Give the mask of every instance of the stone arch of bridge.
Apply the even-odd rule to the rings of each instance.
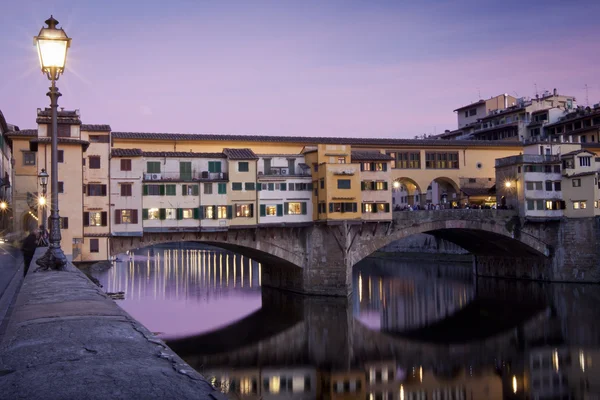
[[[422,204],[423,196],[424,193],[420,185],[414,180],[408,177],[400,177],[394,179],[392,185],[392,193],[394,197],[394,204],[399,205],[408,205],[412,206],[416,204]]]
[[[258,231],[245,231],[197,233],[151,233],[145,232],[142,237],[112,237],[111,242],[111,255],[115,256],[124,253],[129,250],[140,249],[161,244],[188,242],[195,242],[205,244],[234,252],[270,266],[280,266],[299,269],[305,266],[305,255],[300,243],[300,239],[296,233],[294,237],[294,229],[285,232],[278,230],[276,235],[267,229]]]
[[[419,222],[408,220],[404,223],[395,219],[393,223],[387,227],[383,226],[374,230],[358,230],[353,231],[355,245],[348,251],[348,258],[349,266],[353,266],[365,258],[384,247],[396,241],[401,240],[413,235],[425,233],[453,243],[476,255],[491,255],[521,257],[549,257],[551,253],[551,248],[541,240],[524,232],[517,230],[510,230],[507,225],[486,220],[462,220],[449,218]]]
[[[444,203],[444,196],[446,203],[458,202],[460,199],[460,188],[456,181],[451,178],[444,176],[433,178],[427,185],[426,190],[427,202],[431,202],[433,204],[439,204]],[[437,186],[437,193],[433,190],[434,182]]]

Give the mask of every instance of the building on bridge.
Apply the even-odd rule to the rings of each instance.
[[[12,204],[12,195],[11,184],[13,177],[12,159],[13,161],[11,142],[6,140],[5,137],[9,132],[19,131],[18,127],[8,124],[0,109],[0,236],[12,229],[11,225],[12,211],[12,207],[8,206]]]

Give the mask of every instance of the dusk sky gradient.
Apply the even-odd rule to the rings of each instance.
[[[494,1],[470,0],[446,1],[312,1],[223,1],[179,0],[163,1],[3,0],[0,18],[5,33],[0,37],[0,108],[8,121],[23,129],[35,127],[36,109],[46,107],[49,81],[41,74],[33,39],[51,13],[73,39],[66,71],[57,84],[62,94],[58,104],[67,109],[80,109],[84,124],[110,124],[114,131],[123,131],[408,138],[425,133],[437,133],[456,128],[455,108],[483,98],[505,93],[518,97],[535,95],[535,83],[540,92],[558,87],[559,93],[577,96],[578,103],[585,105],[587,84],[590,105],[600,102],[600,53],[598,44],[600,1]]]

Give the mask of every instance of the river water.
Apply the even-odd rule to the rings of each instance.
[[[469,264],[457,262],[437,262],[414,259],[368,258],[353,270],[353,294],[349,299],[309,297],[261,287],[261,264],[237,254],[192,244],[184,246],[146,249],[132,253],[106,271],[94,274],[108,292],[124,292],[124,299],[116,302],[135,318],[166,341],[168,345],[230,398],[259,399],[600,399],[600,287],[596,285],[554,284],[474,278]]]

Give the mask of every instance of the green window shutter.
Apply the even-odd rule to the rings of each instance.
[[[388,189],[388,183],[387,181],[383,183],[383,190],[387,191]]]
[[[160,209],[159,210],[159,219],[161,220],[165,220],[166,218],[166,209],[162,208]]]
[[[286,191],[287,187],[287,184],[285,183],[281,183],[280,186],[280,190],[282,191]]]
[[[389,203],[385,203],[385,212],[389,212],[390,210],[390,205]]]
[[[220,161],[216,161],[215,164],[215,171],[213,171],[218,173],[222,172],[221,167],[221,163]]]
[[[192,179],[191,162],[185,161],[187,162],[180,162],[180,179],[183,180],[188,181]]]
[[[242,183],[240,182],[232,182],[232,190],[235,191],[241,191],[242,189]]]
[[[210,173],[216,172],[213,170],[215,169],[214,165],[215,165],[213,161],[209,161],[208,166],[209,170],[209,174]]]
[[[352,203],[352,212],[357,212],[358,206],[357,208],[357,203]]]
[[[182,220],[183,218],[183,209],[181,208],[177,208],[177,220]]]
[[[262,185],[261,183],[257,183],[256,188],[257,191],[262,191]]]
[[[268,183],[268,189],[269,191],[273,191],[274,189],[274,183]]]
[[[284,204],[283,211],[284,215],[288,215],[289,209],[289,202],[284,202]]]
[[[193,218],[195,219],[199,219],[200,217],[199,210],[198,208],[194,208],[193,211]]]
[[[199,219],[204,219],[205,217],[204,206],[200,206],[198,207],[199,213]]]
[[[364,203],[362,203],[361,206],[361,212],[364,213],[366,208],[366,204]]]
[[[241,172],[248,172],[249,170],[249,163],[247,162],[238,162],[238,171]]]
[[[187,185],[182,185],[182,194],[183,196],[187,195]]]
[[[360,171],[364,171],[364,163],[361,162],[360,165]]]
[[[383,171],[387,171],[387,162],[383,162],[382,165],[383,169],[382,167]]]
[[[147,220],[148,218],[148,209],[142,209],[142,218],[143,220]]]
[[[361,190],[364,191],[365,189],[365,183],[363,180],[361,183]]]
[[[218,207],[216,206],[209,206],[212,207],[213,211],[213,219],[218,219]]]
[[[171,184],[167,184],[166,187],[166,195],[168,196],[172,196],[176,195],[176,185]]]
[[[147,185],[143,185],[143,196],[147,196],[148,194],[148,187]]]
[[[277,216],[283,216],[283,205],[279,204],[277,206]]]
[[[228,205],[227,208],[227,219],[232,219],[233,215],[233,209],[232,205]]]
[[[249,217],[254,217],[254,204],[249,204]]]
[[[245,190],[247,191],[251,191],[255,190],[255,186],[254,182],[246,182],[245,185]]]
[[[165,194],[165,186],[164,184],[159,186],[159,194],[162,196],[166,195]]]
[[[226,194],[227,192],[226,187],[227,187],[226,183],[218,183],[218,194]]]
[[[333,213],[334,208],[333,203],[329,203],[329,213]]]
[[[376,165],[376,163],[375,162],[371,162],[370,165],[370,169],[371,171],[375,171]]]
[[[266,205],[261,204],[260,207],[260,216],[266,216]]]
[[[193,184],[192,189],[193,192],[192,192],[194,196],[198,196],[199,194],[199,187],[198,185],[194,185]]]
[[[307,204],[306,202],[302,202],[301,205],[301,209],[302,215],[306,215],[307,213]]]

